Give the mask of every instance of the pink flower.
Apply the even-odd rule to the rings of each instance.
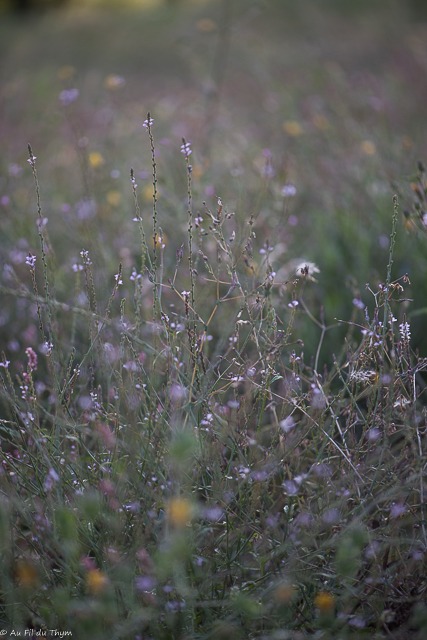
[[[38,362],[37,355],[33,349],[31,348],[33,347],[29,347],[25,350],[28,360],[28,367],[30,371],[34,371],[38,368],[37,367]]]

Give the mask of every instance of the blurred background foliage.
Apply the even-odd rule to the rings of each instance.
[[[427,239],[425,229],[402,212],[413,210],[418,161],[427,159],[425,124],[427,49],[426,2],[411,0],[345,1],[231,0],[69,1],[39,0],[3,3],[0,28],[1,136],[2,267],[11,262],[19,272],[22,256],[37,249],[34,190],[26,156],[29,141],[37,157],[43,207],[55,252],[56,294],[60,300],[68,293],[71,267],[82,248],[93,249],[99,269],[99,286],[103,288],[120,260],[128,271],[137,262],[129,172],[134,167],[143,199],[144,215],[149,217],[152,196],[150,151],[141,124],[149,110],[154,116],[159,170],[159,222],[165,234],[171,268],[178,248],[185,237],[186,198],[185,170],[178,150],[183,136],[193,143],[194,211],[202,210],[204,201],[213,209],[219,196],[228,210],[236,213],[237,231],[243,239],[251,215],[257,236],[254,258],[259,264],[265,242],[272,249],[270,260],[279,280],[293,260],[314,261],[320,268],[317,282],[306,291],[312,314],[329,325],[352,316],[354,297],[372,303],[364,284],[384,281],[388,257],[393,193],[399,193],[402,208],[393,277],[408,273],[412,284],[401,310],[412,319],[414,346],[427,353],[427,338],[424,331],[426,299]],[[315,353],[320,329],[309,321],[297,327],[309,353]],[[328,332],[323,354],[326,361],[340,348],[345,329]],[[23,323],[11,310],[3,312],[2,323],[5,333],[9,321]]]

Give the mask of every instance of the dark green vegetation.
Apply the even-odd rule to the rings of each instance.
[[[0,28],[2,143],[0,186],[1,225],[0,488],[0,629],[70,631],[74,638],[160,639],[209,638],[424,638],[427,630],[425,474],[426,452],[425,378],[427,342],[424,334],[427,248],[425,106],[426,102],[427,28],[416,2],[296,2],[228,1],[202,4],[166,3],[150,11],[72,8],[19,18],[4,15]]]

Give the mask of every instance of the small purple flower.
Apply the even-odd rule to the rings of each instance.
[[[44,483],[44,488],[46,492],[50,492],[55,484],[60,481],[59,480],[59,476],[56,471],[52,468],[50,468],[48,473],[46,476]]]
[[[131,513],[139,513],[141,508],[141,506],[139,502],[135,501],[135,502],[128,503],[123,506],[124,510]]]
[[[24,372],[22,376],[24,381],[24,383],[20,385],[21,394],[21,398],[25,400],[28,398],[29,390],[29,386],[28,381],[29,383],[29,378],[28,373]]]
[[[240,403],[236,400],[230,400],[227,402],[227,406],[232,409],[237,409],[240,407]]]
[[[140,280],[142,277],[142,275],[137,273],[136,269],[134,268],[133,267],[132,272],[130,278],[130,280],[134,282]]]
[[[404,322],[399,325],[399,330],[402,341],[407,343],[409,342],[411,337],[410,326],[408,322]]]
[[[147,114],[147,118],[144,121],[142,126],[147,129],[149,129],[153,126],[154,122],[155,121],[151,118],[150,114]]]
[[[275,171],[271,163],[271,159],[266,159],[266,161],[263,170],[263,177],[267,179],[272,179],[275,175]]]
[[[177,601],[170,601],[166,603],[165,608],[167,612],[172,613],[176,613],[176,612],[184,610],[186,606],[186,602],[183,600],[184,601],[179,601],[175,600]]]
[[[42,346],[42,351],[46,356],[50,356],[52,352],[54,344],[50,341],[45,341]]]
[[[362,310],[365,308],[365,304],[358,298],[354,298],[352,302],[354,306],[358,309]]]
[[[154,578],[149,576],[141,575],[142,576],[138,576],[135,580],[135,586],[138,591],[142,592],[146,592],[150,591],[154,589],[156,585],[156,582]]]
[[[328,464],[324,463],[316,463],[318,464],[314,464],[311,468],[311,472],[316,476],[320,478],[329,478],[331,477],[333,473],[332,469]]]
[[[89,257],[89,253],[87,250],[83,250],[79,252],[83,260],[84,264],[88,266],[92,264],[92,262]]]
[[[296,187],[292,184],[286,184],[282,187],[281,192],[281,194],[285,197],[293,197],[295,196],[297,192]]]
[[[189,157],[191,154],[192,153],[191,144],[190,142],[186,142],[184,138],[182,140],[182,144],[180,149],[185,158],[189,158]]]
[[[30,269],[34,269],[35,268],[36,260],[36,256],[30,253],[27,255],[25,262],[30,268]]]
[[[406,506],[404,504],[398,503],[394,503],[391,505],[390,512],[390,517],[394,519],[399,517],[404,514],[407,510]]]
[[[22,167],[19,165],[15,163],[11,163],[8,168],[9,175],[12,177],[16,178],[21,176],[23,171]]]
[[[262,482],[266,481],[269,477],[268,471],[264,470],[257,470],[252,473],[251,476],[254,481]]]
[[[380,438],[381,436],[381,430],[376,427],[374,427],[369,430],[368,430],[366,435],[368,440],[372,442],[374,442]]]
[[[76,101],[79,96],[79,90],[77,88],[73,88],[69,89],[65,89],[59,93],[59,100],[63,106],[67,106]]]
[[[87,199],[85,198],[77,203],[75,209],[76,207],[76,212],[78,220],[87,220],[92,218],[96,215],[97,211],[97,205],[94,199]]]
[[[366,626],[366,622],[365,621],[362,617],[358,616],[351,616],[348,622],[350,626],[354,628],[361,629],[365,627]]]
[[[338,489],[335,494],[337,497],[341,497],[348,498],[351,494],[350,490],[344,487],[343,487],[339,489]]]
[[[296,495],[297,495],[299,490],[299,486],[295,481],[291,480],[285,480],[282,485],[284,488],[286,494],[291,496]]]
[[[367,559],[372,559],[377,558],[381,551],[381,545],[379,541],[375,540],[372,540],[368,545],[365,550],[364,554]]]
[[[182,405],[186,400],[188,395],[188,391],[185,386],[177,383],[173,383],[169,390],[169,397],[173,406],[177,407]]]
[[[298,529],[302,527],[311,527],[313,524],[314,520],[313,516],[310,513],[302,511],[304,512],[301,512],[296,516],[294,520],[294,524]]]
[[[276,513],[276,514],[271,515],[266,518],[266,522],[267,526],[272,528],[276,527],[280,519],[280,514]]]
[[[130,360],[123,364],[123,369],[127,370],[128,371],[135,372],[139,370],[138,363],[134,360]]]
[[[329,525],[333,525],[338,523],[340,519],[340,513],[338,509],[334,508],[330,508],[323,514],[323,518],[322,518],[324,523]]]
[[[237,471],[237,475],[242,479],[244,479],[248,477],[251,471],[249,467],[245,467],[244,465],[239,465],[239,467],[235,470]]]
[[[42,217],[44,218],[39,218],[37,221],[37,226],[40,232],[41,231],[46,227],[46,226],[48,222],[48,218],[46,217]]]
[[[293,430],[296,425],[296,424],[292,416],[288,416],[288,417],[281,421],[279,425],[280,427],[284,432],[284,433],[288,433]]]
[[[224,516],[224,512],[222,508],[218,506],[214,506],[206,508],[203,514],[206,519],[212,522],[216,522]]]
[[[96,569],[96,565],[94,559],[88,556],[82,556],[80,559],[80,563],[81,567],[87,571],[93,570]]]

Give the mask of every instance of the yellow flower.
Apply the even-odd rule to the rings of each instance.
[[[294,120],[289,120],[284,122],[282,126],[284,131],[289,135],[292,137],[297,137],[303,134],[303,130],[302,127],[299,122],[298,122]]]
[[[170,500],[167,506],[167,517],[170,524],[177,528],[183,528],[191,522],[192,515],[192,511],[193,511],[191,502],[185,498],[177,497]]]
[[[318,608],[320,613],[325,614],[331,614],[334,610],[335,604],[335,600],[333,595],[328,592],[322,591],[317,593],[314,600],[314,605]]]
[[[146,202],[152,202],[153,200],[153,186],[152,184],[148,184],[143,187],[142,192],[143,197]],[[161,195],[161,189],[160,191],[158,184],[157,186],[157,197],[158,199]]]
[[[104,591],[109,584],[109,580],[107,575],[98,569],[91,569],[88,573],[86,577],[86,586],[89,593],[93,595],[98,595]]]
[[[368,156],[372,156],[375,155],[376,151],[376,147],[374,143],[370,140],[366,140],[362,142],[360,146],[363,153]]]
[[[120,192],[116,190],[112,190],[108,192],[106,197],[107,201],[108,204],[113,207],[117,207],[120,204],[122,197]]]
[[[89,164],[92,168],[96,169],[102,166],[105,162],[105,161],[101,153],[96,151],[94,151],[89,153],[88,160],[89,160]]]

